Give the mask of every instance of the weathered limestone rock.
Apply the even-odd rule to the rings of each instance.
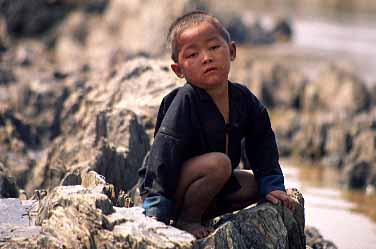
[[[250,75],[248,80],[243,83],[248,85],[255,95],[267,106],[273,108],[286,108],[299,109],[301,104],[300,101],[307,80],[300,72],[294,71],[280,64],[260,62],[253,61],[249,66],[241,69]]]
[[[70,61],[74,64],[78,55],[92,63],[100,64],[101,62],[108,63],[105,58],[110,58],[114,55],[124,54],[125,57],[138,54],[159,55],[166,50],[165,35],[160,34],[167,34],[169,24],[177,17],[187,11],[195,8],[198,1],[192,0],[185,0],[173,1],[169,0],[156,2],[151,0],[143,1],[133,0],[129,0],[125,2],[121,0],[113,0],[109,2],[106,10],[102,16],[94,17],[81,12],[69,16],[62,27],[60,36],[56,43],[55,50],[58,62]],[[83,38],[77,39],[74,30],[78,30]],[[145,30],[148,30],[146,37]]]
[[[88,188],[79,185],[73,186],[59,186],[50,191],[47,196],[38,202],[39,205],[36,222],[40,227],[30,231],[26,229],[27,235],[22,235],[21,231],[18,238],[8,237],[3,240],[3,248],[117,248],[213,248],[261,248],[305,248],[304,225],[304,201],[300,193],[296,190],[289,190],[288,194],[294,198],[299,204],[293,213],[280,204],[276,205],[265,203],[230,214],[225,215],[213,221],[212,225],[215,231],[205,239],[197,240],[190,234],[145,216],[141,207],[126,208],[113,207],[110,200],[101,187],[106,183],[96,172],[90,172],[81,180]],[[9,229],[5,226],[4,233],[9,233]],[[6,199],[17,201],[17,199]]]
[[[276,136],[279,152],[281,156],[291,156],[293,149],[292,145],[291,145],[293,138],[296,134],[301,128],[300,116],[298,112],[294,110],[274,110],[270,112],[271,122]]]
[[[30,85],[24,84],[6,89],[8,97],[4,100],[0,99],[0,106],[5,107],[4,113],[0,112],[0,128],[1,152],[0,161],[5,162],[10,174],[16,177],[17,184],[29,193],[38,188],[49,188],[59,185],[66,174],[70,175],[63,184],[79,183],[79,177],[73,179],[74,175],[79,176],[82,170],[95,169],[107,178],[108,182],[114,184],[117,192],[121,189],[130,190],[137,181],[136,173],[149,146],[148,136],[151,136],[155,116],[162,98],[168,92],[178,86],[178,82],[168,69],[168,62],[139,58],[101,72],[80,72],[76,71],[63,77],[57,75],[67,75],[58,70],[52,75],[45,71],[40,74],[41,80],[35,79],[36,75],[22,75],[31,78]],[[29,149],[43,147],[51,143],[46,149],[35,151]],[[129,174],[128,180],[124,181],[124,176]],[[109,174],[116,170],[117,174]]]
[[[32,4],[21,0],[6,0],[2,2],[2,13],[4,16],[6,21],[6,25],[8,33],[14,36],[33,36],[41,34],[49,30],[60,21],[73,9],[77,7],[82,7],[85,11],[92,12],[103,10],[108,2],[107,0],[83,1],[73,1],[59,0],[55,2],[46,2],[42,0],[33,0]]]
[[[80,177],[81,173],[92,169],[103,175],[109,183],[113,184],[117,193],[122,189],[129,190],[137,183],[137,171],[141,164],[149,145],[148,139],[143,129],[138,122],[136,116],[130,111],[119,109],[107,110],[98,114],[96,119],[92,119],[93,124],[90,124],[87,130],[80,133],[75,136],[69,136],[63,139],[56,140],[55,144],[45,158],[36,167],[33,173],[33,180],[27,185],[27,190],[30,191],[34,188],[47,188],[57,186],[66,173],[70,176],[65,179],[64,184],[68,186],[68,181],[73,181],[73,183],[80,183]],[[72,179],[76,174],[75,181]]]
[[[46,198],[42,199],[39,206],[38,215],[36,222],[36,224],[41,225],[44,220],[50,217],[53,210],[50,206],[56,207],[60,206],[64,208],[74,205],[80,205],[81,202],[84,202],[89,206],[94,209],[99,208],[104,214],[108,214],[113,212],[113,207],[111,202],[105,194],[99,193],[94,192],[79,185],[74,186],[59,186],[53,189]]]
[[[164,224],[153,219],[146,217],[143,213],[143,209],[139,207],[132,208],[115,208],[116,211],[112,214],[106,217],[108,221],[108,225],[113,228],[112,232],[113,232],[114,239],[127,245],[131,248],[191,248],[193,241],[195,240],[193,236],[185,232]]]
[[[294,134],[292,140],[291,144],[297,154],[301,157],[305,159],[312,160],[318,160],[324,156],[324,151],[327,134],[328,129],[329,125],[327,120],[318,115],[314,116],[301,116],[301,123],[300,125],[301,129]]]
[[[231,214],[225,215],[214,222],[213,227],[217,230],[205,238],[196,242],[197,248],[237,248],[241,249],[250,248],[305,248],[304,225],[304,201],[302,195],[295,189],[288,191],[288,194],[299,203],[297,209],[293,212],[283,207],[282,204],[274,205],[268,203],[264,203],[255,207],[248,208]]]
[[[364,83],[354,74],[334,66],[330,66],[320,76],[318,79],[308,84],[304,91],[303,102],[303,106],[304,110],[312,111],[323,110],[338,113],[344,113],[351,114],[369,110],[368,109],[370,104],[370,94]]]
[[[230,18],[230,21],[226,21],[225,25],[230,34],[232,39],[238,43],[241,44],[241,43],[255,45],[265,45],[274,43],[280,41],[288,41],[292,36],[292,28],[290,22],[286,19],[273,20],[272,27],[265,27],[260,19],[255,20],[248,15],[239,16],[231,14],[232,18]]]
[[[349,130],[344,126],[340,123],[333,126],[328,129],[327,136],[325,144],[325,151],[326,157],[324,160],[326,163],[337,168],[343,167],[343,162],[347,154],[350,152],[352,144],[352,137]]]

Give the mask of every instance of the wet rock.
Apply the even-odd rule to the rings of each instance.
[[[341,113],[352,114],[368,110],[370,105],[370,94],[363,81],[362,81],[354,74],[345,70],[335,66],[331,66],[321,73],[320,77],[309,84],[307,86],[304,91],[303,102],[303,109],[309,111],[319,111],[317,110],[327,111],[335,113]]]
[[[343,176],[345,185],[350,189],[360,189],[365,190],[367,186],[368,182],[368,178],[370,177],[371,173],[371,166],[369,162],[364,161],[360,161],[352,164],[349,164],[344,167]]]
[[[307,244],[307,246],[310,246],[310,248],[315,249],[337,249],[337,246],[332,242],[323,238],[323,237],[317,229],[313,227],[309,226],[307,226],[304,231],[305,233]]]

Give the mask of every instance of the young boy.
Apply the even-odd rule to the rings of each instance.
[[[207,13],[195,11],[178,18],[171,26],[167,37],[171,45],[173,63],[171,67],[177,76],[186,80],[186,84],[168,94],[161,103],[154,135],[154,141],[144,168],[140,171],[142,179],[140,190],[144,200],[145,214],[166,222],[176,218],[176,226],[191,233],[199,239],[208,235],[209,230],[202,225],[202,221],[228,212],[238,210],[257,202],[261,197],[273,203],[280,201],[288,208],[293,208],[293,201],[286,195],[283,176],[278,160],[278,152],[275,138],[266,109],[245,86],[229,82],[230,63],[236,58],[236,45],[231,40],[228,32],[217,18]],[[241,140],[245,138],[245,150],[253,171],[234,169],[239,165],[241,150]]]

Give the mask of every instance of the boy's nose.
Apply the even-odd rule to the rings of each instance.
[[[207,52],[204,52],[203,55],[203,64],[205,64],[213,62],[213,59],[211,54]]]

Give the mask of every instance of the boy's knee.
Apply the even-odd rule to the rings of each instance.
[[[208,173],[210,174],[214,177],[220,177],[226,179],[226,180],[231,176],[232,170],[231,160],[230,159],[226,154],[218,152],[212,152],[210,156],[210,161],[208,169]]]

